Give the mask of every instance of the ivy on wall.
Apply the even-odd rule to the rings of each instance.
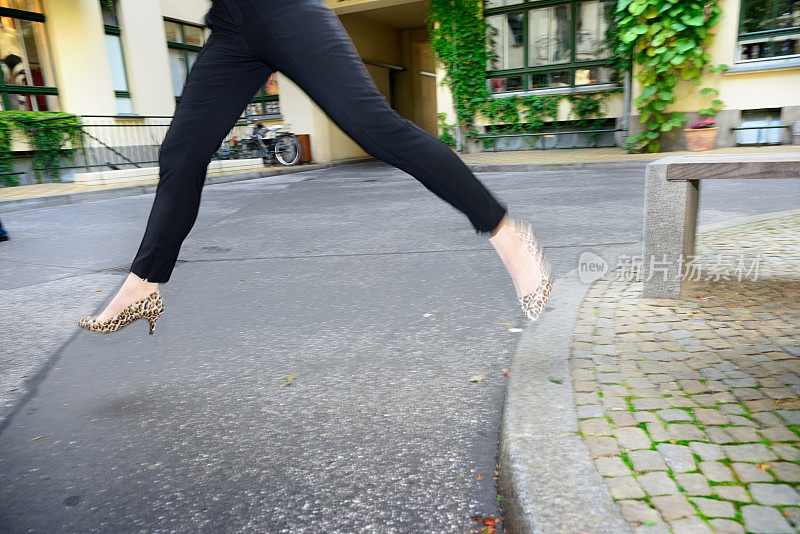
[[[715,0],[702,1],[646,0],[617,0],[615,21],[618,33],[612,44],[615,48],[614,55],[619,58],[630,58],[639,68],[636,78],[643,90],[635,100],[644,130],[626,139],[628,149],[652,152],[660,151],[660,134],[682,126],[687,117],[682,113],[667,111],[667,107],[676,101],[676,90],[681,80],[700,85],[703,74],[707,71],[717,72],[729,68],[724,65],[711,66],[711,56],[707,50],[713,38],[710,29],[720,21],[722,12]],[[700,110],[701,114],[714,115],[723,104],[716,89],[707,86],[700,93],[714,98],[708,107]]]
[[[707,50],[712,41],[711,28],[719,22],[722,12],[715,0],[618,0],[605,35],[612,51],[611,66],[620,72],[632,71],[634,65],[638,66],[636,77],[643,90],[635,101],[644,130],[626,139],[626,147],[633,151],[658,152],[661,134],[683,125],[686,119],[685,114],[666,110],[677,99],[676,92],[681,80],[699,85],[706,71],[717,72],[727,69],[727,65],[712,65],[712,59]],[[602,103],[608,95],[619,90],[590,93],[574,93],[567,96],[544,96],[492,98],[486,84],[486,61],[495,55],[486,45],[485,37],[488,26],[482,14],[482,0],[432,0],[427,20],[432,46],[446,70],[444,81],[449,87],[453,96],[457,125],[464,127],[468,139],[478,133],[474,127],[475,117],[480,112],[492,122],[502,123],[502,131],[535,132],[541,129],[547,119],[555,120],[558,103],[563,97],[568,99],[578,124],[590,128],[598,128]],[[706,87],[700,91],[710,99],[708,106],[698,111],[702,114],[713,116],[724,105],[716,88]],[[500,125],[488,125],[487,133],[499,131]],[[527,110],[521,118],[518,110],[521,105]],[[452,144],[451,126],[446,136]],[[485,146],[492,142],[487,138]]]
[[[546,123],[556,121],[560,102],[566,98],[572,105],[572,114],[576,117],[578,125],[595,128],[599,127],[602,103],[616,90],[560,95],[529,95],[492,98],[486,83],[486,63],[496,54],[486,46],[486,33],[489,26],[483,17],[482,6],[483,0],[431,0],[431,5],[427,18],[428,28],[432,47],[445,67],[444,83],[448,86],[452,95],[457,125],[446,125],[444,114],[439,114],[439,125],[443,131],[438,138],[450,146],[456,146],[452,130],[461,126],[469,140],[478,134],[475,124],[476,117],[479,113],[488,119],[487,133],[536,133],[543,129]],[[494,146],[494,139],[483,139],[484,147]],[[536,142],[535,137],[525,137],[532,148]]]
[[[426,19],[432,47],[446,68],[443,82],[449,86],[453,101],[457,121],[467,132],[468,137],[477,134],[474,124],[476,114],[490,96],[485,82],[486,78],[485,67],[490,56],[485,37],[488,26],[482,14],[482,0],[431,0],[430,7]]]
[[[61,158],[66,157],[72,160],[75,150],[82,146],[81,122],[79,117],[66,113],[13,111],[0,111],[0,173],[12,172],[14,167],[14,157],[11,151],[12,138],[15,132],[21,132],[35,152],[33,167],[37,183],[41,183],[43,173],[55,181],[60,181],[59,171]],[[19,185],[18,178],[0,174],[0,186],[10,186]]]

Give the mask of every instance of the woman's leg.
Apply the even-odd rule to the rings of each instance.
[[[543,281],[541,268],[524,249],[521,241],[506,217],[507,208],[491,194],[454,152],[437,138],[401,116],[389,106],[366,69],[352,41],[338,18],[323,0],[215,0],[226,6],[234,25],[247,41],[253,54],[288,76],[315,101],[340,128],[370,154],[412,175],[427,188],[467,216],[477,233],[487,235],[512,277],[518,296],[527,295]]]
[[[200,53],[188,77],[179,103],[159,153],[159,181],[142,241],[131,265],[128,277],[115,297],[97,318],[102,321],[113,316],[127,305],[157,289],[158,284],[169,280],[178,256],[181,245],[193,226],[197,216],[207,169],[212,156],[254,95],[272,72],[268,66],[252,56],[244,40],[231,32],[215,30]]]
[[[130,270],[138,276],[151,282],[163,283],[168,281],[177,259],[180,247],[196,220],[208,166],[212,156],[254,95],[272,71],[262,62],[252,57],[245,46],[233,38],[212,34],[191,70],[175,113],[159,152],[159,180],[145,233]]]
[[[219,0],[227,6],[241,33],[249,43],[252,53],[290,78],[313,99],[336,124],[368,153],[412,175],[427,188],[465,214],[477,232],[487,234],[496,228],[507,209],[492,195],[453,151],[434,136],[403,117],[390,107],[370,76],[353,44],[338,18],[322,0]]]

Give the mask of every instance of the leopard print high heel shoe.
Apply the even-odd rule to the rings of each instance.
[[[101,322],[96,321],[96,317],[91,316],[82,318],[78,320],[78,326],[100,333],[108,333],[116,331],[123,327],[140,318],[146,318],[150,325],[149,334],[153,334],[156,322],[164,310],[163,300],[160,295],[158,290],[155,290],[146,297],[138,300],[124,308],[117,314],[113,317]]]
[[[543,274],[542,280],[535,290],[523,296],[518,298],[524,314],[533,322],[538,319],[544,306],[548,299],[551,291],[554,277],[551,265],[545,257],[544,252],[533,229],[531,224],[525,221],[515,221],[512,222],[513,229],[523,242],[523,245],[540,268]]]

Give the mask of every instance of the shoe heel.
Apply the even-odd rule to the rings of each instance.
[[[158,316],[154,316],[156,317],[148,317],[149,325],[150,326],[149,330],[149,334],[153,335],[154,331],[156,322],[158,318]]]

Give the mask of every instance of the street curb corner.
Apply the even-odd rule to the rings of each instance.
[[[504,530],[510,533],[539,533],[543,534],[584,532],[615,534],[630,533],[630,527],[620,515],[603,479],[596,470],[578,429],[571,381],[570,356],[572,332],[580,305],[590,286],[578,281],[577,268],[556,279],[549,302],[539,319],[524,331],[513,360],[501,424],[498,466]]]

